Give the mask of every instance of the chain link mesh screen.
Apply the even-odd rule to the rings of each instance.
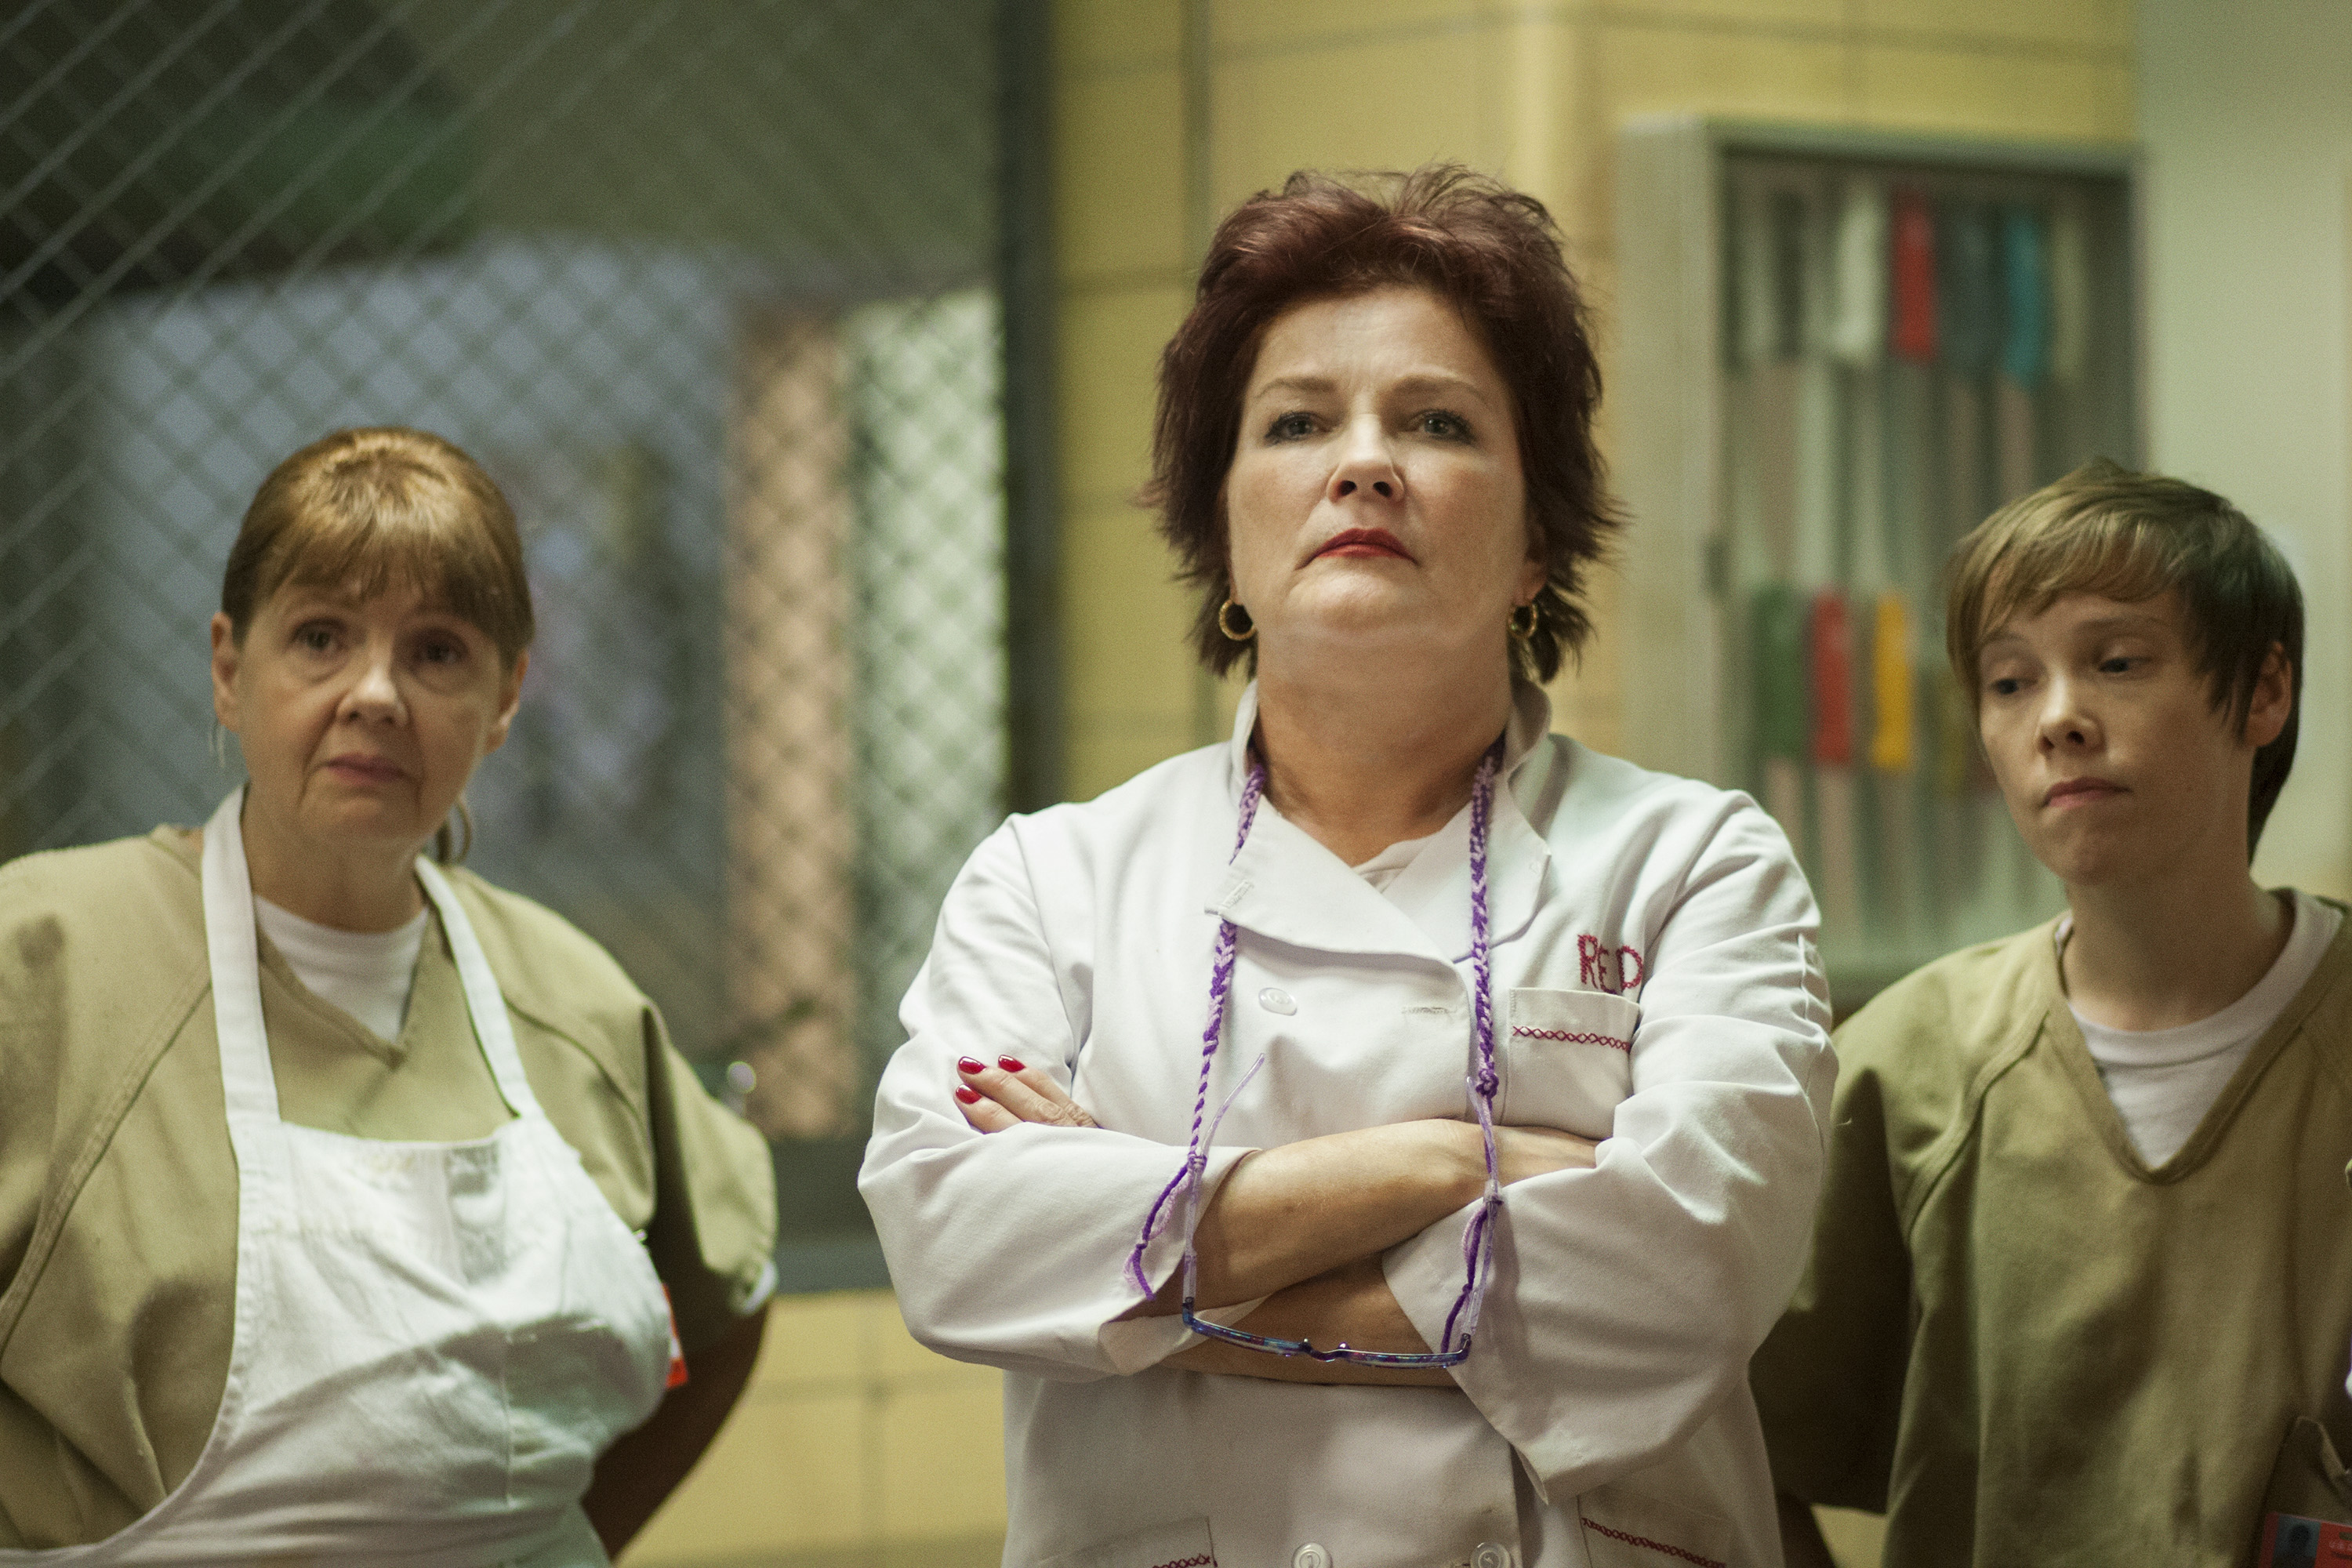
[[[0,28],[0,857],[200,820],[239,773],[212,754],[205,630],[236,524],[262,475],[295,447],[347,424],[414,424],[457,440],[500,480],[521,521],[541,628],[513,739],[475,777],[476,867],[547,901],[604,942],[661,1005],[679,1042],[779,1142],[789,1283],[879,1282],[850,1181],[876,1068],[947,879],[1004,808],[1006,690],[1002,333],[997,294],[997,6],[980,0],[19,0]]]

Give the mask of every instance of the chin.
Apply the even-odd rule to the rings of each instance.
[[[1289,617],[1303,641],[1345,640],[1367,647],[1406,647],[1430,646],[1454,640],[1426,601],[1395,592],[1390,584],[1359,583],[1328,584],[1328,591],[1291,605]]]
[[[2118,847],[2097,843],[2049,844],[2028,841],[2034,857],[2067,887],[2087,889],[2130,884],[2153,869],[2146,862],[2146,855],[2136,856],[2121,851]]]
[[[323,840],[371,846],[404,841],[420,843],[432,836],[430,827],[419,828],[414,809],[352,801],[314,819],[310,826],[314,836]]]

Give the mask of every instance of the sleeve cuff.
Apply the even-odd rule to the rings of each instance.
[[[749,1317],[764,1308],[776,1292],[781,1276],[772,1257],[763,1261],[761,1271],[738,1309],[738,1316]]]
[[[1185,1326],[1181,1315],[1118,1321],[1104,1326],[1099,1341],[1116,1373],[1123,1376],[1140,1372],[1203,1340]],[[1241,1322],[1264,1303],[1264,1297],[1200,1312],[1195,1315],[1228,1328]]]
[[[1112,1321],[1099,1330],[1098,1345],[1113,1370],[1121,1376],[1144,1370],[1199,1341],[1177,1315]],[[1181,1269],[1184,1248],[1181,1192],[1170,1196],[1167,1218],[1145,1250],[1141,1267],[1156,1291]],[[1202,1176],[1202,1206],[1213,1199],[1222,1184],[1242,1159],[1256,1152],[1254,1148],[1220,1148],[1212,1151]],[[1263,1298],[1195,1314],[1228,1327],[1256,1309]],[[1127,1259],[1121,1258],[1121,1269],[1124,1276]]]

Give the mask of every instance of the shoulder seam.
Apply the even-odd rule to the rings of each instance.
[[[2047,1024],[2046,1005],[2016,1020],[1969,1075],[1960,1093],[1949,1123],[1930,1145],[1906,1191],[1899,1195],[1898,1214],[1907,1247],[1912,1238],[1912,1231],[1931,1198],[1969,1142],[1985,1098],[1995,1082],[2023,1059],[2042,1036]],[[1992,945],[2006,950],[2015,943],[2035,942],[2046,929],[2046,922]]]
[[[597,1073],[632,1111],[634,1120],[642,1122],[649,1112],[645,1093],[633,1094],[627,1086],[616,1080],[596,1054],[583,1043],[573,1030],[551,1021],[502,995],[502,999],[509,1011],[562,1041],[596,1068]]]
[[[166,1048],[178,1037],[195,1008],[210,992],[211,977],[208,966],[192,974],[162,1014],[152,1034],[134,1051],[72,1160],[53,1163],[49,1181],[45,1184],[33,1231],[16,1275],[0,1299],[0,1347],[7,1343],[79,1193]]]
[[[2293,1002],[2278,1022],[2286,1022],[2292,1014],[2289,1037],[2309,1033],[2311,1019],[2347,982],[2347,969],[2352,969],[2352,959],[2347,959],[2347,952],[2352,952],[2352,917],[2347,917],[2340,925],[2311,981],[2306,982],[2306,992],[2330,969],[2336,971],[2312,994],[2295,999],[2303,1004],[2299,1007]],[[2336,1051],[2323,1049],[2316,1052],[2322,1072],[2336,1083],[2339,1089],[2352,1096],[2352,1075]]]
[[[1081,1042],[1076,1022],[1070,1016],[1068,1001],[1063,991],[1058,967],[1054,959],[1052,942],[1042,917],[1043,904],[1038,896],[1024,837],[1017,829],[1009,834],[1019,862],[1025,890],[1034,910],[1038,911],[1038,937],[1045,951],[1056,998],[1064,1016],[1066,1034],[1066,1058],[1075,1074]]]
[[[1921,1163],[1918,1175],[1903,1199],[1900,1211],[1906,1247],[1912,1239],[1911,1233],[1927,1202],[1970,1141],[1984,1099],[1995,1082],[2016,1066],[2040,1038],[2047,1020],[2039,1010],[2011,1027],[2011,1035],[1999,1045],[1969,1079],[1950,1121]]]

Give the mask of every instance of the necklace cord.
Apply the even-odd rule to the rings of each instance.
[[[1303,1342],[1268,1342],[1193,1319],[1198,1271],[1196,1237],[1208,1149],[1227,1111],[1266,1061],[1262,1053],[1204,1128],[1210,1078],[1223,1031],[1237,950],[1237,929],[1230,918],[1221,920],[1213,954],[1210,996],[1186,1159],[1151,1204],[1125,1272],[1140,1295],[1153,1294],[1144,1266],[1146,1251],[1164,1226],[1170,1201],[1181,1187],[1186,1191],[1182,1310],[1186,1323],[1255,1348],[1286,1355],[1305,1352],[1319,1360],[1357,1359],[1387,1365],[1453,1365],[1466,1358],[1493,1273],[1492,1255],[1502,1194],[1493,1113],[1498,1084],[1493,1017],[1487,861],[1493,796],[1505,743],[1499,737],[1481,760],[1473,784],[1469,852],[1471,878],[1470,918],[1475,1066],[1465,1082],[1478,1119],[1486,1175],[1485,1188],[1464,1238],[1465,1282],[1448,1315],[1437,1351],[1425,1354],[1317,1350]],[[1266,784],[1264,763],[1254,761],[1242,792],[1231,865],[1245,844]]]

